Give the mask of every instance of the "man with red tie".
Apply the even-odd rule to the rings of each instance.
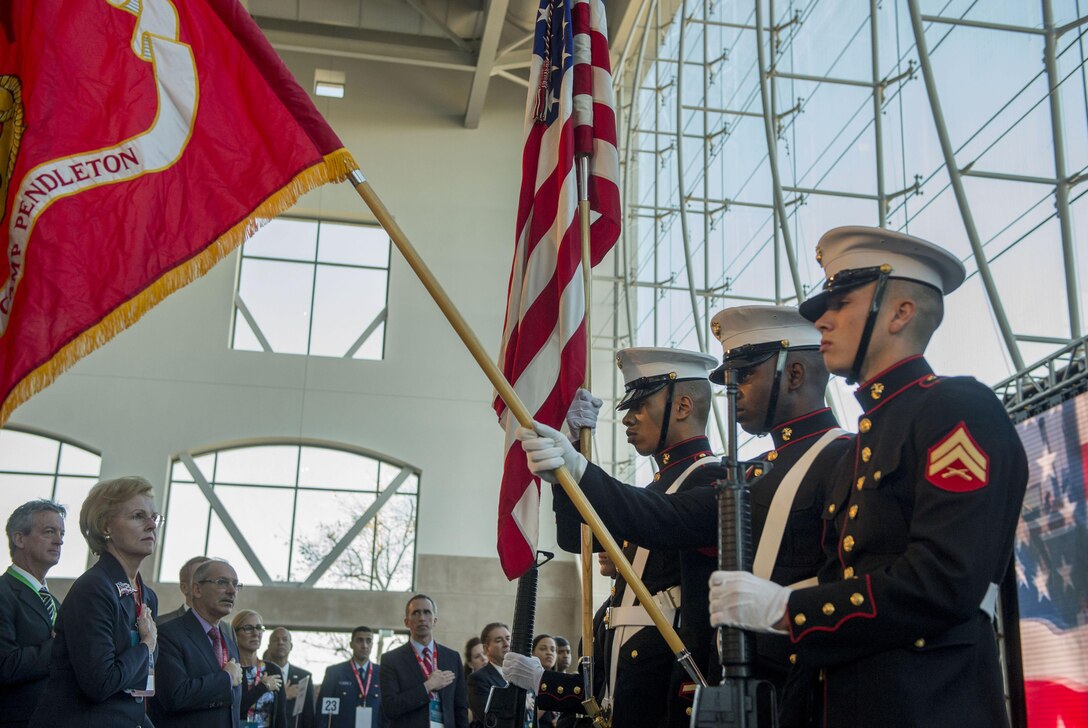
[[[238,728],[240,720],[241,684],[242,675],[237,645],[218,623],[233,610],[236,595],[240,588],[235,570],[225,561],[213,558],[197,567],[192,578],[192,608],[184,615],[161,626],[158,635],[160,652],[156,667],[156,694],[150,702],[149,711],[157,728]]]
[[[431,598],[423,594],[417,594],[408,601],[404,623],[411,633],[409,642],[385,654],[380,665],[380,683],[382,695],[382,710],[389,728],[467,728],[467,691],[460,655],[456,650],[437,644],[433,636],[433,629],[438,620],[436,605]]]

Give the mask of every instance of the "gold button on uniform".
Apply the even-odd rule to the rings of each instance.
[[[843,540],[843,548],[845,552],[851,552],[854,546],[855,542],[854,537],[847,535]]]
[[[859,422],[859,431],[862,433],[866,433],[870,431],[872,425],[871,421],[867,418],[862,418]]]
[[[773,462],[777,460],[778,456],[778,451],[772,451],[767,454],[767,461]]]
[[[540,687],[541,691],[542,692],[548,691],[547,690],[547,686],[545,683],[541,683]]]
[[[834,503],[830,504],[829,503],[828,510],[827,508],[829,514],[833,514],[835,512],[836,508],[835,504]]]
[[[850,600],[851,604],[855,606],[861,606],[865,601],[863,596],[859,593],[855,593],[851,595]]]
[[[803,613],[800,613],[795,616],[794,621],[797,626],[802,626],[806,623],[807,619]]]
[[[830,616],[835,613],[835,608],[833,604],[829,602],[823,605],[822,610],[825,615]]]
[[[857,504],[853,504],[848,511],[848,515],[851,520],[856,519],[858,512],[859,508]]]
[[[865,476],[862,476],[857,479],[856,483],[856,487],[859,491],[863,488],[865,481]]]
[[[686,709],[685,707],[685,715],[687,716],[691,716],[692,714],[692,709],[691,707],[687,707]]]
[[[861,458],[863,462],[869,462],[871,458],[872,453],[870,447],[864,447],[861,452]]]
[[[762,468],[754,468],[753,472],[753,476],[756,477],[762,476],[763,472]]]
[[[878,482],[881,480],[882,476],[882,471],[878,470],[873,473],[873,477],[874,481]]]
[[[659,481],[661,477],[661,474],[659,473],[655,473],[654,476],[654,481]]]
[[[924,638],[920,638],[914,642],[914,646],[918,648],[922,648],[926,645]]]
[[[638,650],[632,650],[630,654],[631,658],[633,659],[637,658],[638,654]]]
[[[844,579],[849,579],[854,577],[854,567],[846,567],[843,572]]]
[[[564,693],[564,688],[563,686],[559,686],[556,691],[560,695]]]
[[[581,687],[577,686],[573,688],[573,691],[575,695],[580,695],[582,691]]]
[[[794,653],[789,655],[789,661],[792,665],[797,663],[797,657],[796,653]]]

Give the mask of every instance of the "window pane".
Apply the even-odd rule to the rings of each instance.
[[[64,578],[76,578],[86,571],[89,554],[89,548],[79,529],[79,513],[89,491],[97,481],[97,472],[94,477],[59,477],[57,483],[55,500],[65,506],[67,513],[65,520],[65,538],[60,561],[49,572],[49,577]]]
[[[382,360],[384,357],[384,343],[385,323],[381,323],[372,334],[356,352],[352,358],[358,360]]]
[[[7,517],[20,505],[34,499],[51,497],[53,486],[53,476],[12,474],[0,473],[0,513],[6,514],[2,517],[6,523]]]
[[[265,351],[263,347],[247,321],[240,311],[236,311],[232,347],[235,350],[246,351]]]
[[[271,221],[257,232],[243,247],[243,256],[256,256],[305,261],[314,261],[317,236],[317,224],[311,221],[280,218]]]
[[[209,557],[225,559],[230,563],[237,573],[239,581],[248,585],[257,585],[261,583],[256,573],[245,558],[234,540],[228,533],[217,516],[213,512],[207,551]]]
[[[231,483],[293,487],[296,482],[299,447],[294,445],[276,445],[239,448],[219,452],[215,475],[215,483]],[[211,473],[205,472],[206,477],[211,478]]]
[[[313,267],[307,264],[243,259],[239,282],[239,293],[274,352],[306,354],[313,283]]]
[[[370,495],[313,491],[300,491],[298,495],[295,548],[292,560],[292,581],[305,581],[313,571],[374,501],[374,496]],[[357,546],[349,547],[339,561],[334,564],[316,586],[323,587],[331,583],[352,588],[367,588],[363,583],[350,581],[359,577],[362,562],[369,562],[369,549],[364,557],[356,552]],[[343,578],[329,581],[330,575],[342,572]]]
[[[318,262],[322,262],[385,268],[389,267],[390,240],[385,230],[379,227],[340,224],[321,222],[320,233]]]
[[[299,474],[299,487],[306,487],[345,490],[374,490],[378,466],[377,461],[353,453],[326,448],[302,447]]]
[[[344,356],[352,345],[381,312],[385,308],[387,272],[367,269],[318,266],[310,350],[312,355]]]
[[[205,542],[210,511],[210,507],[203,494],[195,484],[172,483],[169,490],[168,503],[165,512],[167,519],[163,535],[162,549],[159,566],[159,582],[176,583],[180,567],[191,557],[205,554]]]
[[[193,458],[194,462],[205,478],[210,482],[213,474],[215,465],[215,453],[209,453]],[[193,476],[185,464],[180,459],[173,462],[171,474],[173,482],[194,482]]]
[[[55,473],[60,442],[56,440],[38,435],[10,430],[1,430],[0,435],[0,470],[41,473]]]
[[[394,481],[401,475],[402,471],[400,467],[386,463],[381,463],[379,471],[379,479],[380,489],[383,491]],[[411,475],[405,477],[405,481],[398,487],[397,492],[401,493]]]
[[[101,457],[94,453],[69,444],[61,444],[59,472],[68,475],[77,475],[90,476],[96,478],[100,475]]]
[[[414,562],[416,516],[416,498],[397,494],[391,497],[375,518],[377,532],[374,549],[375,557],[375,575],[379,582],[378,589],[393,591],[409,591],[412,587],[412,577]]]
[[[259,558],[269,576],[276,581],[286,581],[294,500],[294,491],[277,488],[216,485],[215,492],[234,521],[239,531]]]

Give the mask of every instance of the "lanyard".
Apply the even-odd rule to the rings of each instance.
[[[138,619],[141,616],[144,605],[143,604],[143,593],[142,580],[137,573],[135,587],[136,615]]]
[[[437,664],[437,643],[431,641],[434,648],[430,650],[430,664],[426,664],[421,657],[421,651],[416,651],[413,647],[413,652],[426,680],[436,668]],[[438,696],[433,692],[428,695],[432,701]]]
[[[254,679],[252,684],[255,688],[261,680],[262,672],[262,661],[258,661],[257,665],[255,667],[255,674]]]
[[[371,683],[373,671],[373,664],[368,662],[367,669],[367,675],[366,684],[364,688],[360,675],[353,659],[350,664],[360,691],[360,697],[363,704],[365,704]]]

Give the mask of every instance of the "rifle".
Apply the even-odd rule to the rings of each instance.
[[[515,602],[515,610],[511,635],[511,650],[526,656],[531,655],[535,623],[535,614],[539,568],[555,557],[553,553],[538,550],[538,559],[530,569],[519,578]],[[512,684],[502,687],[491,687],[483,718],[485,728],[525,728],[527,711],[527,691]]]
[[[778,724],[773,685],[753,677],[754,639],[742,629],[723,627],[718,631],[718,645],[722,668],[722,683],[712,687],[697,686],[694,701],[691,728],[751,728],[766,726],[777,728]],[[723,371],[727,405],[727,431],[729,438],[724,462],[726,477],[716,484],[719,518],[718,569],[732,571],[751,570],[754,553],[751,530],[749,490],[744,478],[745,468],[753,463],[739,461],[737,451],[736,384],[736,369],[728,367]],[[767,473],[773,464],[760,462],[759,466]]]

